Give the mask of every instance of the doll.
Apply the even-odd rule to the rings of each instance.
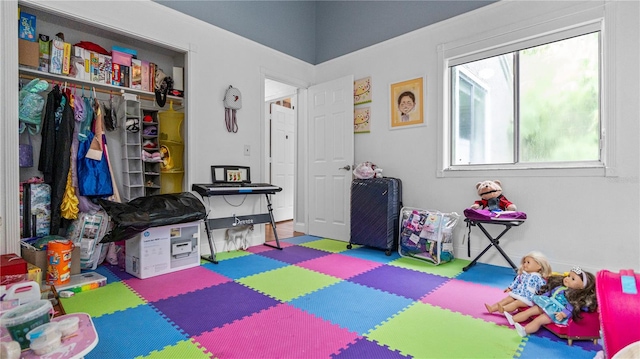
[[[540,289],[546,283],[546,279],[551,273],[551,267],[546,257],[541,252],[533,251],[523,257],[516,277],[512,283],[503,291],[509,295],[493,305],[485,304],[486,309],[490,313],[497,311],[501,313],[507,312],[511,312],[519,308],[533,305],[531,299]]]
[[[504,313],[510,324],[514,325],[519,335],[523,337],[539,330],[541,326],[553,322],[563,325],[571,318],[575,321],[582,320],[581,311],[593,312],[597,309],[597,305],[594,275],[583,270],[579,267],[573,267],[567,276],[555,275],[549,277],[547,284],[541,288],[543,294],[534,296],[532,300],[535,305],[524,311],[512,316],[507,312]],[[537,316],[524,327],[518,323],[535,316]]]

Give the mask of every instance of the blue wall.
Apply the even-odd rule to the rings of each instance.
[[[314,65],[372,45],[449,18],[493,3],[496,0],[400,1],[211,1],[153,0],[159,3],[287,54]]]

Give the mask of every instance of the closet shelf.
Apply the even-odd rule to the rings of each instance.
[[[29,79],[39,78],[57,81],[62,83],[66,82],[86,87],[87,90],[94,88],[96,92],[100,92],[108,94],[119,93],[131,93],[136,95],[145,100],[155,102],[155,93],[146,91],[90,81],[86,81],[63,75],[53,74],[24,67],[19,67],[20,78]],[[175,106],[181,106],[184,98],[168,95],[166,99],[173,101]]]

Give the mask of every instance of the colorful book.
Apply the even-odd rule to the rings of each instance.
[[[71,61],[71,44],[67,42],[63,43],[63,55],[62,70],[62,74],[67,75],[68,75],[70,71]]]
[[[19,29],[18,27],[19,33],[19,38],[22,39],[33,42],[37,42],[36,31],[36,16],[24,12],[20,12]]]
[[[114,62],[112,64],[111,83],[112,85],[121,86],[121,65]]]
[[[131,62],[132,62],[131,71],[131,86],[129,86],[133,89],[142,89],[142,67],[141,60],[136,59],[132,59]]]
[[[58,38],[54,38],[51,42],[51,58],[49,70],[50,73],[58,74],[62,73],[63,66],[64,48],[64,42]]]
[[[142,60],[141,63],[141,89],[144,91],[151,91],[150,88],[149,67],[149,62],[147,61]]]
[[[94,82],[100,82],[100,60],[99,58],[100,54],[91,51],[90,56],[91,76],[90,80]]]
[[[51,44],[48,36],[41,34],[39,36],[39,64],[38,71],[49,72],[50,56]]]

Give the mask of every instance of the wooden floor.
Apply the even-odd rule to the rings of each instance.
[[[285,221],[276,223],[276,231],[279,239],[284,239],[304,235],[304,233],[294,231],[293,220],[288,220],[290,221]],[[270,224],[265,224],[265,241],[267,242],[271,241],[275,241],[274,233]]]

